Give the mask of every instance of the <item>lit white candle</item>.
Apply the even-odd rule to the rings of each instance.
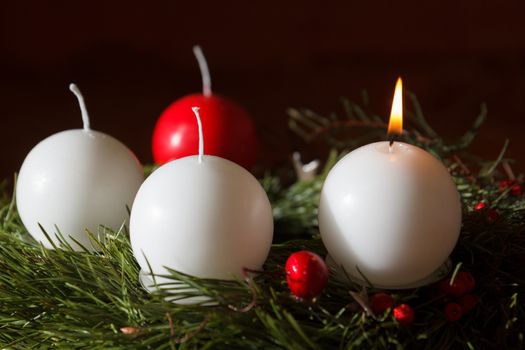
[[[93,249],[87,230],[97,235],[97,228],[101,225],[117,230],[126,222],[128,215],[126,207],[132,205],[135,195],[143,180],[143,171],[137,159],[127,147],[111,136],[91,129],[89,123],[89,118],[83,97],[76,85],[71,84],[70,89],[77,97],[80,105],[84,129],[66,130],[50,136],[35,146],[26,157],[20,170],[16,188],[17,207],[22,221],[30,234],[48,248],[52,247],[39,226],[43,227],[57,246],[59,242],[56,236],[56,227],[74,249],[82,249],[73,241],[76,240],[86,248]]]
[[[438,159],[420,148],[400,142],[378,142],[358,148],[341,159],[330,172],[323,186],[319,208],[319,223],[322,239],[332,259],[357,281],[364,283],[363,274],[374,286],[388,288],[405,288],[425,284],[447,259],[458,239],[461,225],[461,209],[460,198],[455,185],[447,170]],[[388,133],[402,133],[401,81],[398,80]]]
[[[269,200],[264,190],[255,177],[242,167],[228,160],[218,157],[204,154],[204,142],[198,108],[194,107],[193,111],[197,120],[199,133],[199,155],[182,158],[166,163],[151,174],[145,181],[138,192],[132,209],[130,221],[130,238],[134,254],[142,270],[142,281],[145,288],[152,289],[152,281],[148,277],[150,271],[157,275],[168,274],[166,267],[191,275],[204,278],[230,279],[243,277],[243,268],[260,269],[265,261],[270,250],[273,234],[273,217]],[[167,282],[163,278],[157,277],[156,282]]]

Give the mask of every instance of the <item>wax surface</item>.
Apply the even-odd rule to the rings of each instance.
[[[130,236],[134,254],[144,272],[150,272],[150,267],[155,274],[168,274],[165,266],[197,277],[222,279],[243,278],[243,268],[260,269],[268,256],[273,236],[273,220],[271,207],[267,195],[257,180],[247,171],[234,163],[222,158],[205,155],[201,164],[196,155],[176,160],[165,164],[148,177],[138,192],[131,214],[130,227]]]
[[[339,161],[330,172],[323,187],[319,207],[319,222],[322,239],[332,258],[352,276],[362,280],[361,272],[375,285],[385,287],[401,287],[424,278],[439,268],[453,250],[459,235],[461,224],[461,209],[460,198],[455,185],[446,168],[434,156],[415,146],[397,142],[390,153],[388,142],[379,142],[364,146],[352,152]]]
[[[56,244],[57,242],[55,225],[69,243],[76,249],[81,249],[69,236],[73,237],[87,248],[93,249],[86,228],[96,235],[100,224],[116,230],[128,220],[127,206],[131,207],[135,196],[143,180],[143,172],[139,162],[129,149],[113,137],[97,131],[68,130],[53,135],[43,140],[31,150],[24,161],[18,177],[16,192],[18,211],[25,226],[32,236],[50,249],[52,246],[38,225],[40,223]]]

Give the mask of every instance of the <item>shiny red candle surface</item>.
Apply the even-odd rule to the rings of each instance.
[[[163,112],[158,120],[153,133],[152,148],[154,161],[159,164],[163,164],[171,160],[191,155],[195,155],[198,148],[198,134],[192,107],[199,107],[202,114],[203,133],[205,151],[206,155],[213,155],[228,159],[248,169],[252,168],[255,163],[257,154],[257,138],[253,122],[245,110],[234,102],[226,98],[212,93],[208,69],[200,48],[196,47],[194,51],[197,57],[203,78],[203,93],[184,96],[173,103]]]

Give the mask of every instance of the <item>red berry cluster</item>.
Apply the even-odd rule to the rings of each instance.
[[[514,196],[518,196],[522,195],[524,188],[523,184],[520,184],[518,181],[514,180],[503,180],[499,182],[499,192],[503,192],[510,188],[510,194]]]
[[[497,210],[493,208],[488,207],[488,204],[484,201],[479,201],[474,207],[475,210],[479,212],[484,212],[488,221],[493,222],[497,221],[499,218],[499,214]]]
[[[517,197],[522,195],[525,189],[525,185],[522,184],[515,180],[503,180],[499,182],[499,191],[502,192],[507,191],[510,187],[510,194]],[[474,205],[474,210],[480,212],[484,213],[486,219],[490,222],[494,222],[499,219],[499,215],[498,211],[494,208],[489,207],[486,201],[482,200]]]
[[[445,296],[450,298],[444,309],[445,318],[451,322],[457,321],[465,314],[471,311],[477,303],[478,297],[471,293],[475,288],[476,282],[472,275],[468,272],[459,272],[453,281],[449,277],[439,283],[439,292]]]
[[[375,315],[380,315],[392,308],[394,304],[394,300],[392,296],[386,293],[376,293],[371,297],[370,302],[370,306],[372,310]],[[415,317],[413,309],[407,304],[401,304],[393,308],[393,315],[397,322],[401,325],[405,326],[409,326],[413,322]]]

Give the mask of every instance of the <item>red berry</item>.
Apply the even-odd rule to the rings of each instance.
[[[482,201],[478,202],[474,207],[474,209],[478,211],[483,210],[487,206],[486,202]]]
[[[499,218],[499,213],[494,209],[490,208],[487,212],[486,214],[489,221],[494,222],[498,220]]]
[[[373,295],[370,301],[370,306],[375,315],[379,315],[383,314],[386,310],[392,307],[394,303],[394,300],[391,295],[390,295],[386,293],[378,293]]]
[[[443,280],[440,284],[440,291],[444,294],[448,296],[460,297],[461,296],[466,293],[466,285],[464,281],[457,278],[456,278],[452,284],[451,283],[451,278]]]
[[[503,192],[514,185],[515,185],[515,181],[513,180],[503,180],[499,182],[499,191],[502,192]]]
[[[449,291],[448,283],[449,283],[447,279],[440,281],[437,286],[438,289],[440,294],[444,295],[448,295],[449,294],[448,290]]]
[[[471,273],[462,271],[457,274],[456,279],[457,280],[462,280],[465,287],[465,293],[467,293],[472,292],[475,288],[476,283],[474,278]]]
[[[316,254],[308,251],[301,251],[294,253],[287,259],[285,267],[287,283],[292,293],[299,298],[309,300],[314,298],[320,294],[325,287],[328,281],[328,269],[323,259]]]
[[[457,321],[461,318],[463,313],[462,309],[460,305],[456,303],[448,303],[445,307],[444,314],[445,312],[445,317],[448,321],[453,322]]]
[[[414,312],[412,308],[407,304],[401,304],[393,309],[393,313],[394,317],[399,324],[403,326],[409,326],[414,320]]]
[[[465,314],[471,311],[476,305],[478,301],[478,297],[476,295],[468,294],[463,296],[458,300],[459,305],[460,305],[463,312]]]
[[[523,186],[516,184],[511,187],[511,194],[514,196],[520,196],[522,194]]]

